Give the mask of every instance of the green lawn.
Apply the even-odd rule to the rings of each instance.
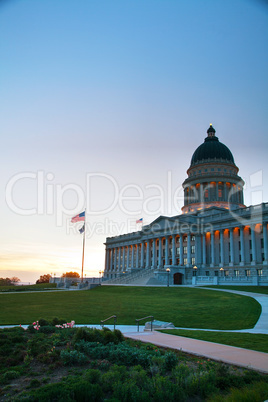
[[[205,287],[219,289],[234,290],[246,292],[252,292],[257,293],[264,294],[268,295],[268,286],[234,286],[230,285],[228,286],[210,285],[212,286],[207,286]]]
[[[233,346],[248,349],[259,351],[263,352],[268,353],[268,335],[262,334],[236,333],[224,332],[197,331],[183,330],[162,330],[161,332],[167,333],[173,335],[186,337],[196,339],[212,342]]]
[[[87,291],[77,291],[34,293],[0,294],[0,325],[7,324],[28,324],[40,318],[51,319],[55,317],[71,320],[75,320],[77,324],[97,324],[104,319],[116,313],[118,324],[135,324],[135,319],[150,315],[154,315],[155,319],[171,322],[176,326],[191,328],[224,329],[229,330],[236,329],[253,328],[261,312],[261,306],[252,298],[225,292],[220,292],[202,289],[186,288],[176,288],[103,286]]]

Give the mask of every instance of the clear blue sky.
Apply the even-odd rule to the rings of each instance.
[[[245,183],[245,200],[247,205],[268,201],[267,129],[268,125],[268,7],[266,2],[249,0],[209,0],[205,1],[153,0],[107,0],[77,1],[5,0],[0,3],[0,68],[1,192],[0,207],[1,229],[0,276],[17,276],[23,280],[34,281],[42,274],[51,272],[59,275],[68,270],[81,270],[81,235],[68,231],[70,217],[84,208],[78,204],[79,193],[88,189],[90,235],[87,239],[85,270],[88,276],[95,275],[104,267],[104,242],[106,237],[137,229],[134,221],[142,216],[147,224],[160,214],[172,215],[178,214],[183,204],[173,205],[168,194],[173,194],[185,179],[192,153],[204,140],[209,123],[213,123],[220,141],[230,147]],[[22,210],[34,209],[39,200],[39,211],[28,216],[13,209],[15,204]],[[12,207],[5,197],[6,190],[12,188]],[[11,178],[20,174],[21,178],[8,188]],[[39,191],[34,178],[39,173]],[[121,200],[128,194],[132,200]],[[87,186],[88,174],[92,178]]]

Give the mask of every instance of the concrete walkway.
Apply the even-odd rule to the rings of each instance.
[[[161,333],[157,331],[152,332],[134,333],[125,333],[124,336],[135,340],[139,340],[147,343],[151,343],[160,347],[164,347],[179,350],[191,354],[234,365],[256,370],[261,372],[268,373],[268,354],[264,353],[240,348],[214,343],[167,334]]]

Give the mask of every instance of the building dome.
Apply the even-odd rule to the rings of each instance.
[[[208,136],[205,138],[204,143],[199,146],[194,152],[192,157],[190,166],[192,166],[200,163],[211,162],[218,160],[222,162],[228,163],[235,164],[233,156],[229,148],[218,140],[218,137],[215,136],[215,130],[211,124],[207,132]]]
[[[237,174],[239,170],[234,161],[233,155],[227,146],[221,143],[215,135],[215,130],[211,124],[207,131],[207,136],[204,141],[195,151],[192,156],[190,167],[187,171],[188,177],[183,183],[184,195],[184,206],[181,208],[183,213],[190,213],[206,209],[212,207],[231,209],[244,207],[243,196],[243,191],[244,181]]]

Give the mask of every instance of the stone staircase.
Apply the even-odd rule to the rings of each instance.
[[[146,269],[142,269],[138,271],[131,273],[123,274],[121,277],[112,279],[106,280],[102,282],[102,285],[114,285],[118,284],[118,285],[122,284],[135,285],[163,285],[163,283],[157,280],[154,276],[154,272],[152,269],[148,268]]]

